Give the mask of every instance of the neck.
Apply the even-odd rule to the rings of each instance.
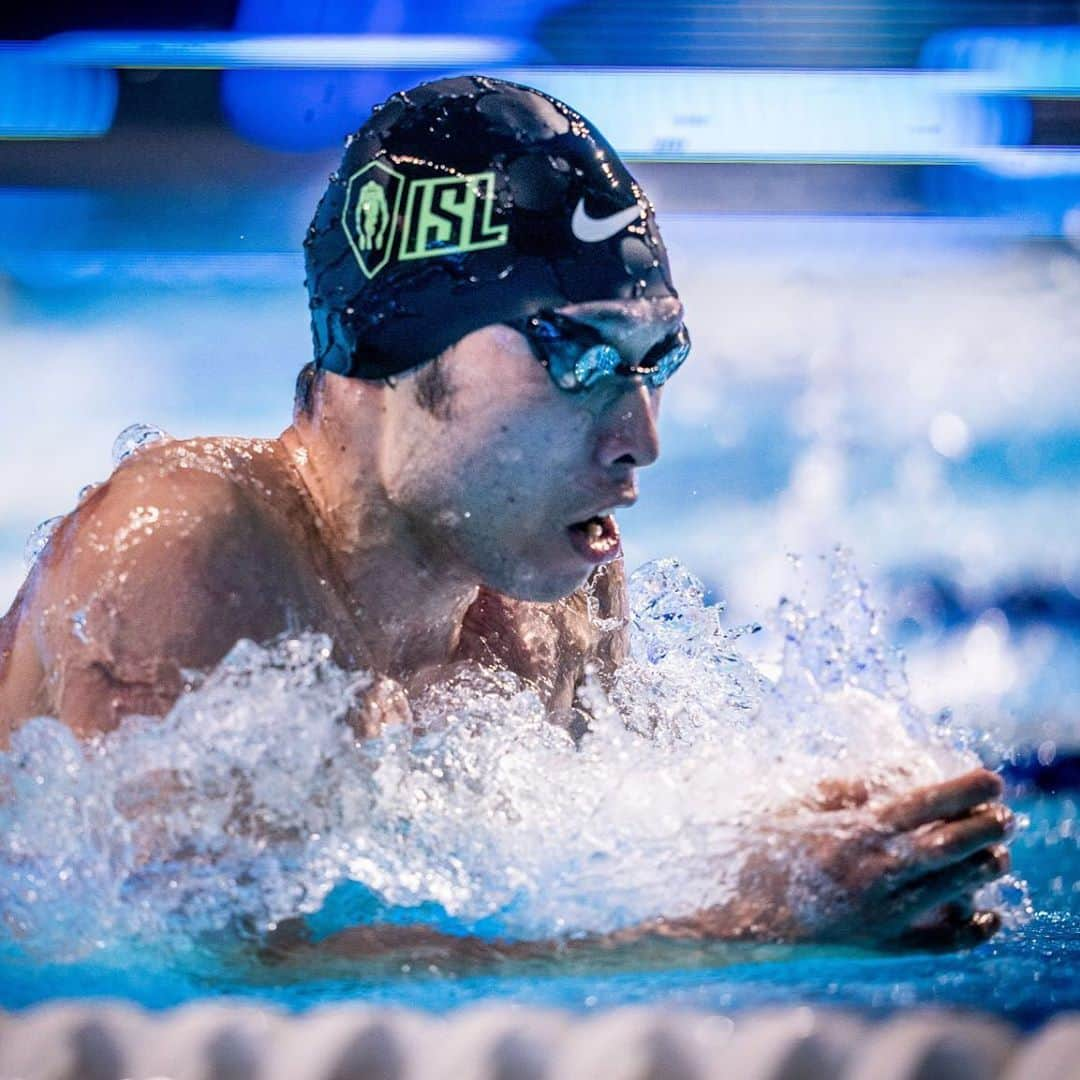
[[[311,425],[290,426],[280,440],[311,502],[318,526],[371,665],[376,671],[405,682],[427,669],[448,663],[457,649],[465,614],[477,596],[478,583],[446,565],[435,564],[430,553],[424,551],[402,514],[390,504],[374,477],[375,465],[349,455],[355,448]]]

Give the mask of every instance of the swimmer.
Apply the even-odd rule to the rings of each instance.
[[[409,719],[409,696],[465,664],[502,665],[536,688],[554,720],[576,729],[589,722],[574,697],[589,665],[609,676],[627,654],[627,601],[616,512],[637,500],[637,472],[659,456],[657,421],[663,387],[689,357],[689,336],[651,203],[609,145],[580,114],[534,90],[490,78],[459,76],[393,95],[349,141],[304,241],[315,356],[297,379],[293,423],[276,439],[203,438],[155,443],[132,456],[60,523],[0,627],[0,741],[32,715],[55,715],[83,738],[111,731],[126,714],[164,715],[184,689],[186,670],[211,670],[242,637],[260,642],[310,629],[331,636],[339,664],[378,675],[352,722],[360,737]],[[776,845],[750,861],[738,904],[637,929],[636,934],[717,939],[971,942],[994,932],[997,917],[971,908],[973,891],[1006,870],[1009,820],[996,776],[981,770],[880,806],[856,786],[822,788],[823,813],[877,806],[860,829],[799,836],[796,852]],[[794,854],[814,862],[838,897],[831,916],[810,921],[785,903]],[[364,928],[361,948],[375,948],[378,928]]]

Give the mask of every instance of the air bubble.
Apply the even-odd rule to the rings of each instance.
[[[114,468],[118,466],[138,451],[155,443],[170,440],[172,437],[162,429],[153,425],[142,423],[135,423],[122,430],[114,442],[112,449],[112,460]]]
[[[39,523],[30,534],[24,547],[24,562],[28,569],[32,567],[63,520],[63,515],[57,515]]]

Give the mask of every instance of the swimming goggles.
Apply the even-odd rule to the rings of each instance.
[[[554,383],[562,390],[573,393],[590,389],[603,378],[613,375],[638,376],[651,388],[661,387],[685,361],[690,351],[690,338],[684,325],[657,343],[635,364],[629,363],[612,344],[606,341],[596,328],[553,311],[543,310],[533,315],[509,321],[505,324],[526,336],[536,358],[547,370]]]

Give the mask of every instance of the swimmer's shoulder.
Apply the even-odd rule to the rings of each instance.
[[[199,439],[164,443],[145,448],[123,463],[64,518],[36,564],[19,614],[20,630],[32,634],[45,683],[43,697],[51,710],[82,732],[109,728],[122,712],[164,713],[182,688],[184,668],[212,668],[241,636],[265,641],[286,628],[302,592],[293,546],[270,507],[296,498],[295,492],[274,490],[286,483],[271,440]]]
[[[53,578],[65,579],[89,570],[99,575],[114,567],[120,573],[163,563],[171,574],[224,568],[223,556],[240,543],[251,543],[253,535],[264,531],[265,504],[273,495],[251,448],[265,445],[261,440],[197,439],[168,441],[147,447],[122,462],[105,482],[90,489],[73,512],[66,516],[44,552],[43,565]],[[98,576],[95,586],[109,583]]]
[[[252,511],[284,494],[274,488],[285,482],[284,451],[277,440],[227,437],[222,436],[181,440],[169,439],[149,446],[131,455],[120,464],[105,483],[95,488],[86,501],[88,506],[108,495],[116,505],[149,497],[160,503],[192,508],[205,515],[234,514],[243,510]]]

